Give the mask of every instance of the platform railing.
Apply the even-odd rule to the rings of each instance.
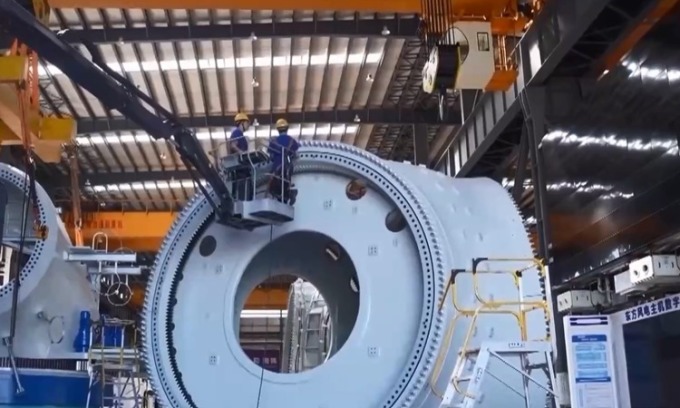
[[[450,348],[457,321],[461,317],[470,317],[470,321],[461,347],[458,353],[458,359],[465,359],[470,352],[470,343],[476,329],[479,316],[488,314],[503,315],[510,315],[514,317],[519,328],[521,341],[528,341],[527,314],[536,310],[543,310],[547,322],[550,317],[547,299],[526,301],[522,283],[522,275],[526,272],[533,269],[538,271],[538,278],[545,279],[546,269],[542,261],[536,258],[474,258],[472,262],[472,268],[468,270],[464,269],[453,269],[450,278],[443,295],[440,300],[438,309],[441,311],[450,291],[451,295],[451,301],[456,313],[449,325],[445,334],[443,344],[437,357],[429,383],[432,393],[443,399],[443,393],[436,389],[436,381],[440,376],[446,354]],[[495,274],[512,276],[517,292],[517,299],[492,300],[484,298],[480,290],[479,274]],[[459,302],[456,287],[456,280],[462,274],[471,274],[475,298],[479,305],[473,308],[463,307]],[[525,267],[506,270],[479,271],[479,266],[485,262],[504,263],[527,263]],[[460,385],[461,379],[455,372],[451,383],[457,392],[464,397],[475,398],[466,392]],[[547,332],[545,337],[534,340],[541,341],[549,341],[551,336]]]
[[[122,406],[121,401],[131,401],[135,408],[140,408],[141,396],[135,380],[141,375],[141,366],[139,353],[136,347],[137,338],[134,321],[112,318],[102,318],[100,326],[101,330],[100,341],[96,344],[93,340],[88,352],[88,371],[91,377],[87,406],[89,408],[93,402],[91,398],[93,387],[99,384],[101,391],[101,407],[108,406]],[[114,340],[114,346],[107,345],[104,331],[115,327],[121,328],[121,337]],[[132,328],[132,337],[129,343],[131,347],[126,347],[125,328]],[[125,396],[128,387],[132,388],[133,396],[129,397]],[[111,397],[105,394],[110,391]],[[111,404],[107,404],[110,400]]]

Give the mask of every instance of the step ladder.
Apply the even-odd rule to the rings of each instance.
[[[524,406],[530,407],[529,394],[529,387],[531,383],[546,391],[546,406],[559,407],[558,399],[552,388],[555,382],[550,335],[547,329],[550,316],[547,302],[544,297],[540,300],[528,300],[523,288],[522,279],[530,271],[538,272],[538,278],[545,278],[545,268],[541,260],[534,259],[494,258],[474,258],[472,262],[472,270],[454,269],[439,307],[442,308],[449,292],[456,314],[452,323],[455,328],[456,321],[461,317],[470,318],[464,341],[458,352],[458,357],[450,380],[442,397],[440,408],[474,408],[483,401],[483,381],[489,377],[499,382],[524,399]],[[519,329],[519,338],[500,341],[484,341],[475,347],[471,343],[477,328],[478,318],[483,315],[510,315],[515,318]],[[513,278],[517,292],[516,299],[495,300],[486,298],[481,294],[479,277],[486,274],[509,274]],[[475,307],[462,307],[455,288],[457,278],[464,274],[470,274],[474,291]],[[542,311],[546,321],[546,337],[533,340],[528,340],[527,313],[537,310]],[[497,360],[520,375],[524,389],[519,390],[489,370],[489,365],[492,360]],[[496,264],[510,262],[514,264],[523,263],[527,266],[506,270],[481,270],[480,265],[487,262]],[[541,381],[531,376],[532,372],[541,369],[547,377]],[[452,330],[446,335],[448,343],[453,335]],[[433,375],[430,385],[434,390]],[[532,362],[537,356],[540,362]],[[507,360],[515,360],[515,365]]]
[[[88,355],[88,372],[90,376],[90,385],[86,408],[142,408],[143,393],[142,384],[145,378],[142,369],[138,350],[135,346],[125,347],[125,335],[123,335],[118,346],[106,346],[102,331],[101,341],[90,348]],[[104,330],[112,328],[120,328],[124,332],[126,328],[131,328],[134,334],[130,345],[136,344],[136,337],[135,322],[131,320],[111,319],[106,319],[103,323]],[[98,393],[100,401],[93,401]],[[99,392],[95,392],[97,387]]]
[[[482,383],[487,375],[500,382],[520,396],[525,401],[525,406],[530,407],[528,392],[529,381],[542,389],[553,399],[554,407],[559,407],[557,397],[553,390],[545,386],[531,376],[533,370],[542,369],[550,373],[554,371],[551,357],[552,347],[550,343],[546,341],[512,342],[499,342],[491,341],[485,343],[478,349],[461,350],[460,356],[454,369],[453,379],[444,396],[442,407],[459,408],[474,408],[483,398],[481,391]],[[523,384],[523,390],[517,390],[503,379],[493,374],[488,368],[491,359],[496,359],[515,371],[522,376]],[[543,359],[544,363],[534,364],[529,363],[531,354],[537,354]],[[521,369],[507,361],[508,357],[518,357],[522,362]],[[463,396],[462,402],[452,404],[457,391]],[[468,383],[467,387],[461,387],[462,383]],[[466,371],[471,373],[465,376]]]

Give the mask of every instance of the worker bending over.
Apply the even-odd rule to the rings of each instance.
[[[288,134],[289,124],[285,119],[279,119],[276,123],[276,128],[279,135],[272,139],[268,147],[268,152],[271,164],[271,171],[272,177],[269,186],[269,192],[281,201],[288,203],[294,200],[291,196],[291,182],[293,167],[293,159],[299,148],[299,143]]]

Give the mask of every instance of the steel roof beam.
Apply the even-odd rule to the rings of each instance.
[[[383,19],[366,19],[292,22],[276,23],[251,23],[144,27],[107,27],[95,29],[70,29],[62,34],[61,38],[72,44],[77,44],[86,39],[96,44],[149,42],[162,41],[204,41],[228,39],[249,39],[254,33],[258,38],[327,36],[340,37],[355,37],[382,36],[385,28],[390,32],[389,37],[412,38],[416,36],[420,21],[416,16],[407,18]]]
[[[387,108],[377,109],[358,109],[285,113],[275,114],[260,114],[250,115],[252,120],[257,119],[260,125],[271,125],[280,117],[286,118],[291,124],[302,123],[316,123],[359,124],[363,123],[376,124],[414,124],[418,123],[431,124],[461,124],[461,117],[456,108],[451,108],[443,122],[439,120],[437,110],[420,111],[411,109]],[[125,132],[141,130],[138,126],[124,117],[117,117],[110,119],[103,117],[92,119],[83,118],[78,120],[77,128],[79,134],[86,134],[106,132]],[[200,117],[182,117],[179,121],[183,126],[197,128],[226,127],[234,126],[233,115],[212,115]]]
[[[192,180],[192,174],[186,170],[169,170],[165,171],[151,171],[129,172],[116,172],[96,173],[82,174],[81,177],[82,182],[87,182],[87,186],[121,185],[137,183],[152,182],[165,182],[173,180]]]

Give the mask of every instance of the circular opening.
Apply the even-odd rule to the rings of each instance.
[[[392,232],[399,232],[405,229],[407,225],[407,222],[400,210],[395,208],[389,212],[386,216],[385,220],[385,224],[387,229]]]
[[[235,333],[244,352],[252,362],[269,371],[283,373],[294,373],[306,371],[322,365],[338,353],[346,342],[355,326],[359,309],[359,283],[355,266],[343,246],[324,234],[308,231],[297,231],[278,238],[270,243],[257,253],[246,269],[239,285],[236,298]]]
[[[367,190],[366,184],[362,180],[354,179],[347,184],[346,191],[346,196],[351,200],[355,201],[360,199],[366,194]]]
[[[199,245],[199,252],[201,256],[206,257],[212,255],[216,249],[217,244],[216,240],[212,235],[208,235],[202,239]]]

